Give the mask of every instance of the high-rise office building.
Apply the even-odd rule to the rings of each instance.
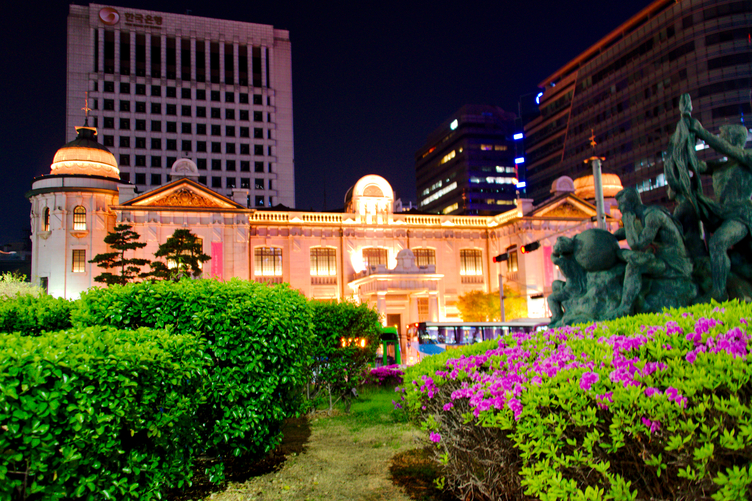
[[[576,177],[591,171],[584,161],[594,155],[606,158],[602,170],[619,175],[624,186],[638,188],[645,202],[664,204],[668,202],[663,171],[663,153],[680,117],[678,105],[680,94],[691,93],[694,108],[693,115],[709,130],[716,132],[720,124],[749,122],[752,75],[752,2],[717,0],[656,0],[594,45],[561,68],[541,83],[540,116],[527,123],[525,141],[528,194],[538,202],[547,197],[554,180],[563,175]],[[597,144],[593,150],[589,141],[593,134]],[[706,150],[699,155],[715,155],[711,150]]]
[[[71,140],[75,126],[84,124],[84,96],[88,91],[89,125],[98,128],[100,141],[116,155],[122,181],[133,183],[141,192],[166,183],[173,163],[180,158],[188,158],[196,163],[200,172],[200,182],[223,194],[231,195],[233,189],[248,189],[250,207],[278,205],[295,207],[294,188],[291,51],[288,32],[272,26],[93,4],[86,6],[71,5],[68,18],[66,130]]]
[[[418,195],[418,206],[421,211],[448,214],[479,214],[486,215],[506,211],[514,207],[517,192],[518,174],[513,136],[515,115],[495,106],[475,105],[465,105],[429,135],[425,145],[416,153],[416,184]]]

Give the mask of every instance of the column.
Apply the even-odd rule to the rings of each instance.
[[[224,60],[225,56],[224,51],[225,43],[222,39],[218,42],[219,56],[219,80],[220,84],[225,84],[225,67]]]
[[[382,326],[386,326],[386,291],[380,292],[377,293],[377,311],[379,314]]]
[[[197,41],[196,41],[195,37],[191,37],[190,42],[190,66],[191,80],[194,81],[196,80],[196,45]],[[242,205],[246,205],[245,203]]]
[[[97,57],[98,57],[98,65],[99,73],[104,73],[104,51],[105,44],[104,29],[96,29],[97,36],[98,40],[99,49]],[[105,89],[100,89],[101,92]]]
[[[151,77],[151,43],[152,33],[146,33],[145,36],[145,74],[147,77]],[[148,94],[151,95],[150,91]]]
[[[114,75],[120,75],[120,55],[121,31],[116,29],[114,32]]]
[[[166,80],[167,75],[166,66],[166,42],[167,36],[163,33],[160,38],[160,72],[161,78]],[[162,94],[164,97],[164,92]]]
[[[261,49],[261,76],[262,80],[261,85],[262,88],[266,88],[267,76],[268,69],[266,62],[270,59],[271,55],[269,53],[269,48],[262,46]],[[262,103],[266,106],[266,102]]]
[[[439,321],[439,311],[438,294],[433,293],[429,295],[429,320],[433,322]]]
[[[234,81],[233,83],[237,86],[239,86],[240,75],[239,60],[239,50],[237,42],[233,42],[233,75]],[[236,100],[240,100],[239,99],[236,95]]]

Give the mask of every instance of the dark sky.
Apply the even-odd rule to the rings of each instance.
[[[415,201],[414,155],[429,134],[464,104],[490,104],[516,113],[518,96],[537,91],[537,84],[647,5],[649,0],[610,2],[599,0],[514,0],[443,2],[421,0],[287,1],[226,1],[120,0],[117,6],[181,13],[266,24],[289,30],[292,46],[293,98],[297,208],[319,210],[341,208],[346,190],[365,174],[376,173],[386,178],[404,201]],[[54,153],[65,141],[65,83],[67,2],[56,0],[5,1],[0,12],[1,123],[0,146],[0,205],[3,217],[0,227],[0,243],[20,240],[29,224],[30,205],[24,196],[35,176],[48,173]]]

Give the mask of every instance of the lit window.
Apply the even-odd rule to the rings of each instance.
[[[266,247],[258,247],[254,249],[255,275],[258,276],[282,276],[282,248]]]
[[[42,231],[49,231],[50,229],[50,212],[49,208],[46,207],[43,212],[42,219]]]
[[[332,248],[316,247],[310,249],[310,254],[311,276],[336,276],[337,272],[336,259],[336,249]]]
[[[86,209],[82,206],[75,206],[73,213],[73,229],[77,230],[86,231]]]
[[[82,249],[74,249],[72,252],[72,273],[85,273],[85,265],[86,261],[85,257],[86,251]]]
[[[443,209],[442,212],[444,214],[448,214],[458,209],[459,207],[458,203],[456,201],[455,203],[448,206]]]
[[[465,276],[478,276],[483,275],[482,252],[476,249],[460,249],[460,275]]]
[[[454,182],[421,201],[420,205],[423,206],[427,205],[443,196],[457,188],[457,182]]]
[[[452,151],[443,157],[439,163],[439,165],[441,165],[451,160],[456,157],[456,152],[457,151],[453,150]]]
[[[435,249],[422,248],[417,249],[412,249],[416,259],[416,266],[427,266],[436,264],[435,253]]]
[[[372,266],[376,266],[380,264],[385,266],[387,265],[388,257],[387,249],[381,248],[366,248],[362,250],[364,264],[367,268]]]
[[[507,151],[507,146],[505,145],[495,145],[494,148],[495,151]]]
[[[493,150],[493,145],[480,144],[480,149],[483,151],[489,151]]]
[[[508,255],[507,266],[507,273],[514,273],[518,271],[518,253],[515,246],[512,248],[507,250]]]

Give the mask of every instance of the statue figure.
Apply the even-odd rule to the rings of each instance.
[[[560,325],[565,313],[563,302],[570,298],[584,294],[587,282],[585,270],[578,264],[574,256],[576,245],[574,239],[566,237],[559,237],[553,247],[551,258],[554,265],[558,267],[567,279],[566,281],[556,280],[552,281],[552,292],[547,299],[549,308],[552,313],[552,317],[549,325],[556,326]]]
[[[643,206],[639,193],[633,188],[626,188],[617,193],[616,197],[622,216],[624,226],[614,234],[620,240],[626,239],[631,249],[620,249],[618,253],[620,259],[627,263],[624,279],[621,301],[618,307],[609,314],[610,319],[630,314],[634,304],[643,287],[643,276],[664,279],[691,279],[692,263],[686,251],[681,226],[666,209],[658,206]]]
[[[698,161],[697,169],[699,173],[712,175],[713,186],[717,202],[697,192],[696,196],[699,215],[711,236],[709,241],[710,263],[712,278],[711,298],[721,301],[728,300],[727,285],[731,262],[728,253],[729,249],[750,234],[752,224],[752,152],[743,149],[747,139],[747,129],[741,125],[722,125],[720,136],[716,136],[705,130],[698,120],[685,115],[683,118],[689,122],[689,130],[709,145],[714,150],[727,156],[729,159],[716,162]]]

